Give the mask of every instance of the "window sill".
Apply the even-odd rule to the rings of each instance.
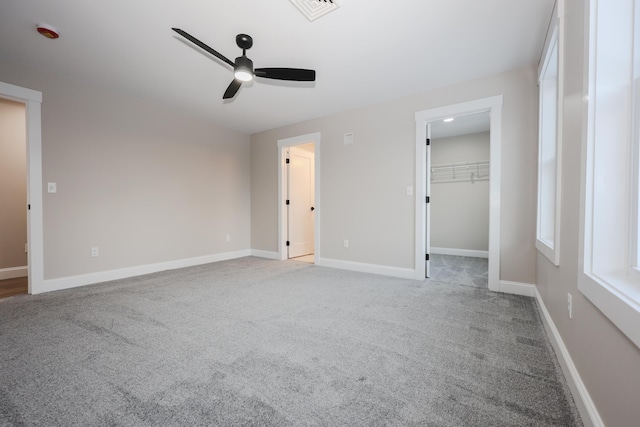
[[[578,289],[632,341],[636,346],[640,347],[640,281],[635,275],[623,274],[615,274],[599,275],[582,273],[579,278]]]
[[[546,242],[537,238],[536,241],[535,246],[537,250],[556,266],[559,266],[559,257],[558,252],[555,248],[551,246]]]

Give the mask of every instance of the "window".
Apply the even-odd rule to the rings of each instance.
[[[550,28],[545,51],[542,58],[538,81],[539,87],[539,133],[538,156],[538,199],[536,248],[557,266],[559,264],[560,189],[561,167],[560,155],[561,151],[561,123],[559,119],[562,108],[561,83],[558,26],[558,18]],[[558,17],[557,8],[554,12],[554,17]]]
[[[640,92],[640,37],[639,0],[621,0],[614,2],[603,0],[593,0],[590,4],[587,105],[587,126],[584,143],[584,172],[582,188],[581,248],[582,252],[578,287],[594,304],[636,344],[640,347],[640,321],[639,222]]]

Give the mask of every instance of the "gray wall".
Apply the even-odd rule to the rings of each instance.
[[[20,103],[0,99],[0,269],[16,267],[22,267],[27,265],[27,256],[25,252],[25,245],[27,241],[27,223],[26,202],[27,198],[26,139],[25,106]]]
[[[438,248],[471,250],[488,251],[489,225],[489,181],[463,181],[461,182],[439,183],[431,183],[431,246]],[[431,165],[483,161],[489,161],[489,132],[478,133],[442,138],[432,139],[431,148]]]
[[[503,176],[501,192],[501,279],[526,283],[535,283],[535,269],[536,137],[537,95],[534,67],[527,67],[482,79],[407,97],[251,135],[251,232],[252,248],[277,252],[277,198],[277,140],[315,132],[321,132],[321,241],[320,256],[324,258],[414,269],[414,198],[406,195],[406,187],[415,183],[415,112],[501,94],[504,96],[502,133],[502,166]],[[343,145],[343,134],[354,132],[354,144]],[[349,248],[343,248],[343,239],[349,239]]]
[[[250,227],[249,136],[214,124],[192,118],[183,113],[116,90],[93,86],[3,61],[0,65],[0,80],[43,92],[42,121],[43,184],[57,182],[57,194],[44,194],[44,279],[56,278],[250,249]],[[90,258],[90,247],[100,247],[100,257]],[[224,241],[227,234],[231,236],[231,242]]]
[[[543,300],[605,424],[612,427],[637,425],[640,418],[640,350],[624,335],[577,289],[579,252],[580,186],[582,149],[583,97],[584,70],[587,65],[583,54],[586,43],[584,15],[587,2],[567,1],[565,10],[566,34],[565,58],[562,171],[562,188],[560,250],[560,266],[556,267],[542,254],[537,255],[537,285]],[[573,318],[569,319],[567,312],[567,292],[573,295]]]

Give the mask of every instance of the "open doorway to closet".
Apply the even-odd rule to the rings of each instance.
[[[500,202],[501,168],[500,162],[502,117],[502,95],[490,97],[421,111],[415,113],[416,129],[416,203],[415,226],[416,233],[415,244],[415,279],[423,279],[429,275],[431,251],[430,207],[431,177],[430,159],[431,123],[453,117],[461,116],[484,112],[488,112],[490,129],[489,136],[489,225],[488,248],[488,289],[494,291],[500,291],[501,284],[499,276],[500,266]]]
[[[440,282],[460,284],[482,288],[488,288],[489,231],[490,125],[490,116],[488,111],[458,115],[430,122],[430,157],[427,161],[430,174],[430,213],[427,217],[427,227],[430,231],[430,270],[427,277]]]
[[[319,245],[318,241],[319,233],[319,161],[320,133],[278,140],[279,160],[279,259],[292,259],[298,261],[310,263],[317,263]]]
[[[0,207],[0,273],[0,298],[28,293],[27,218],[27,160],[26,107],[24,103],[2,98],[0,98]]]

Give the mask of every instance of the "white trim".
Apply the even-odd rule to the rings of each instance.
[[[253,249],[251,249],[251,256],[269,259],[280,260],[280,255],[278,252],[272,251],[268,251]]]
[[[421,162],[422,164],[423,170],[425,170],[424,177],[425,188],[424,192],[426,197],[431,198],[431,182],[432,174],[431,170],[432,160],[432,156],[431,143],[427,146],[423,145],[423,150]],[[424,207],[425,231],[423,234],[425,241],[424,254],[431,254],[431,224],[432,212],[430,203],[426,203]],[[431,260],[425,260],[425,277],[431,277]],[[427,123],[426,130],[426,138],[431,140],[432,131],[430,123]]]
[[[603,427],[605,426],[593,401],[586,387],[581,378],[568,350],[565,345],[560,334],[551,317],[537,288],[535,290],[535,296],[545,329],[557,356],[562,369],[585,427]]]
[[[183,268],[238,258],[246,257],[251,255],[251,250],[246,250],[216,254],[185,259],[119,269],[100,272],[53,279],[45,280],[42,289],[39,289],[37,293],[61,290],[110,281],[144,275],[163,271]]]
[[[564,99],[564,62],[565,54],[564,31],[564,0],[558,0],[554,8],[545,46],[539,66],[538,77],[539,92],[538,113],[538,168],[537,173],[538,177],[537,202],[536,237],[535,248],[556,266],[560,265],[559,255],[560,251],[562,188],[562,154]],[[543,81],[546,74],[554,47],[556,52],[557,68],[556,84],[555,151],[555,167],[553,227],[553,241],[549,242],[541,237],[542,229],[542,188],[543,142],[542,121],[545,116],[543,110],[544,106],[543,97]]]
[[[0,280],[10,279],[24,277],[28,276],[28,266],[21,266],[17,267],[13,267],[0,269]]]
[[[321,216],[321,195],[320,186],[321,182],[320,178],[321,174],[321,133],[318,132],[277,140],[278,154],[278,251],[280,260],[287,260],[286,238],[287,232],[286,216],[284,208],[285,202],[287,181],[285,163],[286,149],[291,146],[300,145],[313,142],[315,161],[314,165],[315,171],[314,183],[315,189],[314,194],[315,198],[314,211],[315,219],[314,224],[315,228],[314,233],[314,262],[317,262],[320,255],[320,242],[321,236],[320,232]]]
[[[501,280],[500,285],[499,292],[530,297],[534,297],[536,289],[535,285],[531,284]]]
[[[27,202],[30,207],[27,216],[28,270],[28,293],[34,293],[42,292],[44,276],[43,210],[42,177],[42,135],[41,112],[42,94],[41,92],[5,83],[0,81],[0,98],[7,98],[26,104],[27,150]]]
[[[316,265],[345,270],[361,272],[408,279],[414,279],[414,269],[402,268],[380,265],[356,262],[323,258],[316,258]]]
[[[587,8],[589,22],[585,29],[586,37],[590,42],[585,44],[586,62],[583,91],[584,95],[582,154],[581,162],[582,167],[580,194],[579,255],[578,289],[628,338],[640,348],[640,279],[629,271],[633,263],[624,264],[630,260],[633,229],[631,218],[632,163],[626,163],[625,157],[631,154],[637,141],[632,138],[631,121],[631,105],[623,111],[611,110],[611,105],[627,105],[625,96],[633,86],[632,78],[633,62],[631,58],[617,58],[614,62],[606,55],[610,53],[620,54],[626,48],[633,49],[633,40],[607,40],[612,34],[621,39],[620,31],[626,30],[631,37],[634,27],[625,19],[633,11],[634,1],[614,3],[593,0]],[[612,218],[601,218],[604,211],[613,212],[630,212],[627,221],[617,219],[616,227],[609,227]],[[622,85],[618,76],[613,77],[606,72],[614,63],[616,71],[628,69],[629,81]],[[604,150],[605,146],[611,157],[598,156],[598,149]],[[605,45],[614,43],[617,49],[611,50]],[[601,233],[607,231],[596,239],[596,230]],[[600,12],[606,17],[600,22]],[[599,54],[603,54],[604,58],[597,59]]]
[[[489,251],[449,248],[433,247],[433,245],[430,249],[430,254],[435,254],[457,256],[471,257],[482,258],[489,258]]]
[[[590,274],[581,270],[579,274],[578,289],[614,324],[637,346],[640,347],[640,328],[638,327],[640,319],[640,289],[631,282],[627,276],[611,274],[606,276],[606,280],[594,274]]]
[[[499,279],[500,265],[500,211],[501,201],[500,197],[501,175],[501,145],[502,113],[503,95],[489,97],[447,106],[421,111],[415,113],[416,131],[415,218],[415,254],[414,279],[424,280],[426,265],[424,258],[426,248],[425,215],[426,211],[425,204],[426,191],[425,184],[426,168],[424,158],[427,123],[452,116],[477,112],[490,111],[490,204],[489,227],[489,269],[488,286],[490,290],[499,291],[500,287]]]

